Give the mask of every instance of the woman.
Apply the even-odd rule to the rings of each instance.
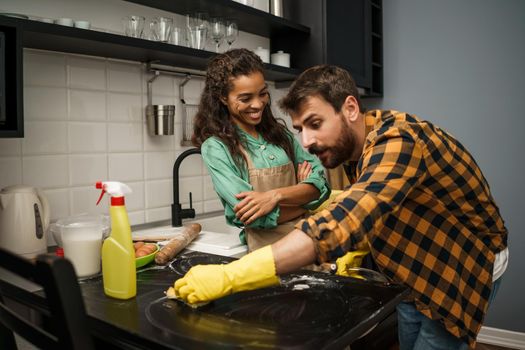
[[[212,179],[214,187],[224,206],[226,219],[229,224],[245,228],[241,235],[241,240],[248,245],[250,251],[274,242],[292,230],[294,222],[307,210],[316,208],[330,195],[330,189],[324,175],[324,169],[317,158],[304,151],[283,123],[279,123],[271,112],[269,91],[263,75],[264,67],[259,57],[247,49],[235,49],[214,57],[208,65],[205,86],[194,123],[193,144],[199,147]]]

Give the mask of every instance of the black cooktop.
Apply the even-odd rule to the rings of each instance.
[[[404,296],[406,291],[404,287],[385,283],[369,282],[305,270],[282,276],[280,286],[234,294],[195,309],[179,301],[166,299],[163,292],[196,264],[226,263],[234,259],[192,251],[177,258],[167,267],[144,268],[137,273],[138,287],[137,297],[128,301],[120,301],[104,296],[101,278],[84,281],[81,286],[88,312],[97,322],[98,332],[125,339],[134,346],[195,349],[210,348],[298,348],[302,349],[339,348],[349,344],[389,314]]]

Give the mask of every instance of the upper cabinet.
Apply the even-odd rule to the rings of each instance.
[[[311,30],[311,35],[307,37],[298,37],[293,41],[286,37],[271,41],[272,46],[282,46],[288,43],[290,51],[301,53],[292,56],[292,66],[297,68],[302,69],[318,64],[332,64],[340,66],[349,70],[356,81],[357,85],[365,91],[364,97],[382,96],[383,90],[382,33],[382,0],[288,0],[284,2],[285,15],[291,20],[308,26]]]

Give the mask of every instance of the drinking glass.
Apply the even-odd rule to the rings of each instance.
[[[208,26],[208,14],[203,12],[198,12],[191,15],[186,15],[186,24],[188,28],[207,28]]]
[[[150,28],[153,40],[163,42],[169,42],[171,35],[173,24],[173,19],[164,17],[155,17],[150,24]]]
[[[225,36],[225,28],[223,20],[220,18],[212,18],[210,21],[210,35],[211,39],[215,42],[216,46],[216,53],[219,53],[219,47],[222,41]]]
[[[200,49],[200,50],[204,49],[206,43],[207,35],[207,28],[205,27],[190,27],[188,33],[189,31],[190,47],[196,49]]]
[[[238,27],[236,21],[232,20],[228,20],[226,21],[225,32],[225,39],[228,45],[228,50],[231,50],[231,47],[234,41],[237,39],[238,35]]]
[[[144,29],[145,17],[141,16],[127,16],[122,19],[123,24],[124,26],[125,34],[128,36],[136,38],[142,38],[143,33]]]
[[[188,45],[189,47],[197,49],[204,49],[206,42],[208,34],[208,15],[205,13],[199,12],[191,15],[186,15],[186,29]]]
[[[174,27],[172,31],[170,42],[172,44],[182,46],[186,46],[186,34],[183,28],[178,27]]]

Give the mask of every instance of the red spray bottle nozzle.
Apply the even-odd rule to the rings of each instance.
[[[97,181],[99,182],[96,182],[96,188],[98,189],[102,189],[101,193],[97,201],[96,205],[98,205],[100,202],[105,192],[105,189],[103,187],[103,183],[101,181]]]
[[[112,197],[112,202],[111,200],[112,205],[124,205],[124,195],[132,192],[131,188],[124,184],[119,182],[110,182],[112,181],[107,182],[98,181],[96,184],[96,188],[102,190],[99,198],[96,204],[98,205],[101,200],[103,196],[106,192]]]

